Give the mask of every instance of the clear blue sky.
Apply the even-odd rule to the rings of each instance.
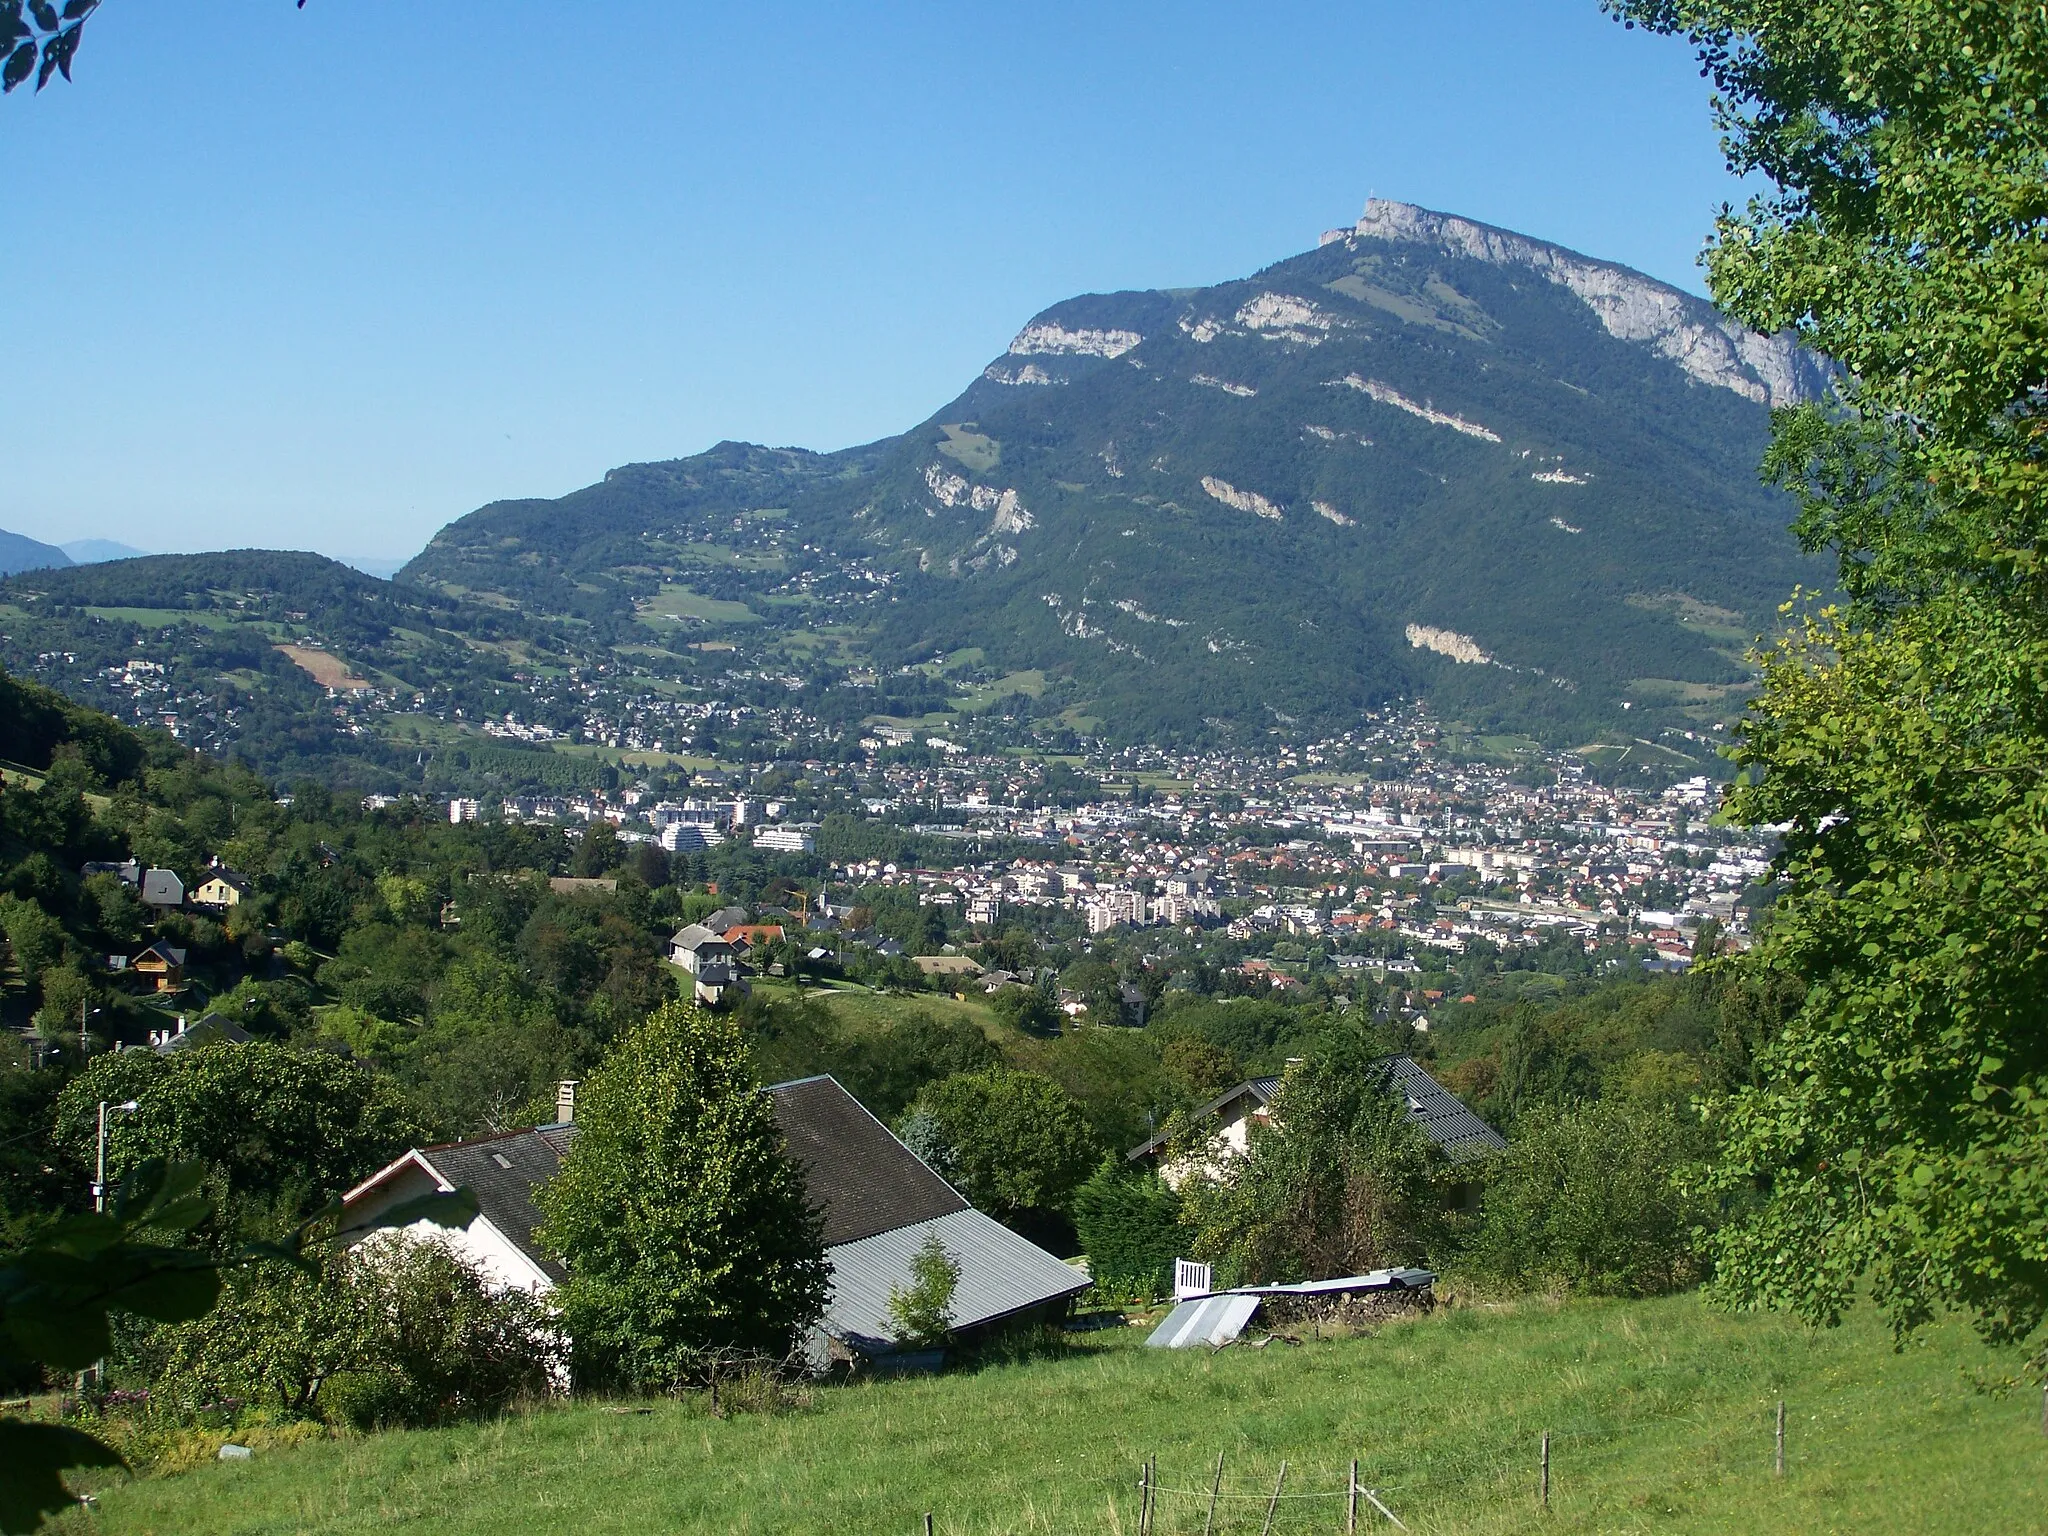
[[[1697,72],[1683,46],[1621,29],[1587,0],[1393,0],[969,5],[490,0],[106,1],[88,26],[72,82],[0,101],[8,191],[0,226],[12,270],[0,388],[0,526],[50,541],[103,536],[159,551],[273,545],[360,558],[411,554],[442,524],[495,497],[562,494],[621,462],[682,456],[726,437],[830,449],[903,430],[954,396],[1038,308],[1080,291],[1220,282],[1306,248],[1375,192],[1543,236],[1697,290],[1696,254],[1715,207],[1738,191],[1722,168]]]

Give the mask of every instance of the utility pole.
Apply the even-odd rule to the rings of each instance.
[[[140,1108],[137,1101],[132,1100],[111,1106],[108,1101],[100,1101],[98,1106],[96,1176],[92,1188],[95,1213],[103,1213],[105,1209],[106,1179],[106,1163],[108,1139],[108,1115],[110,1108],[118,1112],[132,1112]]]

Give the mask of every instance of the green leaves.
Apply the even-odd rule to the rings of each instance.
[[[207,1170],[201,1163],[149,1159],[119,1184],[107,1211],[70,1217],[41,1232],[33,1243],[0,1259],[0,1357],[67,1370],[84,1369],[111,1352],[111,1315],[121,1312],[168,1324],[194,1321],[210,1312],[222,1291],[222,1271],[275,1260],[317,1272],[316,1254],[331,1236],[339,1201],[319,1210],[281,1243],[249,1245],[226,1257],[178,1243],[213,1214],[201,1188]],[[35,1531],[44,1515],[73,1504],[60,1476],[67,1467],[124,1465],[113,1451],[77,1431],[0,1419],[0,1532]],[[466,1189],[402,1202],[353,1232],[429,1221],[451,1226],[466,1225],[478,1211],[474,1195]]]

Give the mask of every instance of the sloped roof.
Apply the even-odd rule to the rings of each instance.
[[[966,1200],[925,1164],[829,1075],[777,1084],[767,1089],[789,1151],[804,1169],[811,1202],[823,1215],[825,1245],[831,1247],[971,1208]]]
[[[670,947],[694,952],[708,945],[725,945],[726,942],[720,934],[701,924],[690,924],[678,930],[670,939]]]
[[[955,1331],[980,1326],[1080,1292],[1092,1282],[1086,1271],[1065,1263],[977,1210],[965,1208],[934,1219],[881,1232],[831,1249],[832,1292],[823,1321],[826,1332],[856,1347],[872,1350],[894,1348],[889,1293],[909,1285],[912,1264],[930,1236],[936,1236],[959,1266],[960,1274],[950,1305]]]
[[[568,1126],[510,1131],[493,1136],[423,1149],[421,1156],[452,1187],[468,1186],[477,1196],[481,1214],[556,1284],[566,1279],[566,1270],[539,1245],[534,1234],[542,1219],[534,1199],[537,1188],[558,1173],[567,1138],[560,1135]]]
[[[1505,1139],[1432,1078],[1419,1064],[1405,1054],[1381,1058],[1374,1065],[1385,1069],[1387,1086],[1406,1097],[1411,1121],[1455,1164],[1506,1149]],[[1247,1095],[1261,1108],[1273,1101],[1283,1081],[1278,1075],[1250,1079],[1226,1091],[1196,1111],[1196,1118],[1212,1117]],[[1162,1131],[1130,1151],[1126,1158],[1133,1161],[1162,1150],[1168,1138]]]

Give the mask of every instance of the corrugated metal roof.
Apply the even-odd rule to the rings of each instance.
[[[1069,1265],[980,1212],[970,1208],[828,1248],[833,1287],[823,1322],[824,1331],[852,1346],[868,1350],[893,1348],[890,1291],[909,1288],[912,1263],[930,1235],[936,1235],[961,1268],[952,1306],[955,1329],[966,1329],[1078,1293],[1091,1282],[1086,1272]]]
[[[1406,1095],[1412,1120],[1442,1149],[1451,1163],[1462,1163],[1506,1149],[1507,1143],[1496,1131],[1440,1085],[1413,1059],[1404,1055],[1388,1059],[1391,1086]]]
[[[1254,1295],[1221,1293],[1210,1296],[1190,1299],[1177,1305],[1146,1340],[1148,1347],[1179,1348],[1202,1344],[1218,1347],[1237,1338],[1258,1310],[1260,1298]]]
[[[1277,1295],[1322,1295],[1394,1290],[1412,1290],[1432,1285],[1437,1277],[1434,1271],[1416,1268],[1392,1268],[1377,1270],[1360,1275],[1288,1284],[1234,1287],[1228,1294],[1260,1296]]]

